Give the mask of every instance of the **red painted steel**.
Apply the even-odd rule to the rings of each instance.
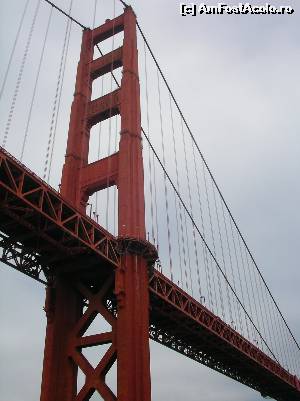
[[[105,382],[105,377],[113,365],[117,358],[117,339],[115,334],[117,330],[117,318],[106,308],[105,301],[106,294],[113,288],[113,276],[109,276],[101,285],[99,289],[91,288],[86,284],[76,280],[75,285],[79,295],[84,298],[87,305],[87,308],[70,331],[69,336],[69,341],[67,349],[68,355],[74,365],[79,367],[85,376],[85,381],[74,400],[88,400],[96,390],[104,400],[115,400],[117,399],[112,391]],[[83,349],[99,346],[107,345],[108,343],[109,347],[104,354],[97,365],[93,367],[89,360],[82,352]],[[99,326],[99,333],[84,336],[84,334],[91,325],[97,316],[101,316],[111,327],[111,331],[104,331]]]
[[[84,214],[88,199],[94,192],[117,184],[118,192],[118,216],[119,238],[135,240],[142,245],[145,241],[145,213],[139,89],[136,29],[136,17],[129,6],[122,15],[98,28],[83,32],[80,60],[78,65],[75,92],[71,112],[66,156],[62,174],[61,195]],[[126,252],[121,255],[115,275],[115,291],[117,302],[117,319],[111,330],[114,341],[114,350],[112,354],[117,361],[117,399],[121,401],[150,401],[149,318],[149,299],[147,261],[140,252]],[[105,376],[109,369],[104,367],[93,372],[83,361],[82,356],[78,360],[78,353],[72,353],[73,362],[68,359],[68,339],[73,329],[82,318],[80,307],[81,296],[67,278],[62,275],[56,274],[53,284],[53,312],[50,319],[48,317],[41,401],[88,400],[96,388],[105,400],[115,399],[113,393],[105,389]],[[118,152],[94,163],[88,164],[90,128],[94,125],[117,114],[121,115],[121,127],[119,148]],[[91,102],[92,80],[122,65],[123,73],[120,89]],[[94,46],[101,41],[124,30],[123,47],[93,61]],[[77,395],[76,385],[78,366],[86,373],[86,384]],[[95,385],[96,375],[104,377]],[[95,277],[93,285],[99,285],[99,277]],[[109,368],[110,361],[99,361]],[[114,277],[113,270],[109,275]],[[106,308],[102,303],[102,311]]]
[[[89,249],[99,255],[103,263],[117,267],[120,261],[119,255],[115,252],[117,239],[87,216],[82,214],[58,193],[2,148],[0,146],[0,174],[1,218],[2,228],[10,234],[10,225],[15,238],[24,241],[24,234],[31,239],[27,239],[28,245],[33,246],[34,242],[47,245],[50,253],[46,255],[51,264],[51,251],[55,250],[57,262],[59,256],[57,253],[58,249],[62,258],[79,255],[83,252],[85,257],[88,252],[82,250]],[[40,218],[32,218],[39,213]],[[34,249],[40,250],[35,244]],[[5,219],[8,219],[7,226],[6,226]]]
[[[150,401],[151,397],[150,380],[149,322],[149,305],[148,276],[146,260],[140,255],[132,253],[125,253],[121,258],[120,268],[116,271],[116,283],[115,290],[118,303],[118,328],[117,332],[118,360],[118,399],[123,401]],[[146,234],[145,227],[145,212],[141,132],[137,45],[135,16],[130,8],[124,14],[123,74],[121,85],[121,103],[120,107],[121,119],[121,137],[119,147],[119,172],[117,181],[118,185],[118,218],[119,236],[135,238],[145,241]]]
[[[4,255],[11,255],[7,262],[4,257],[4,263],[10,262],[25,255],[26,263],[18,262],[17,266],[19,270],[35,279],[39,278],[38,273],[42,267],[48,279],[62,272],[68,272],[68,291],[74,290],[88,306],[91,296],[87,296],[88,292],[100,293],[103,285],[114,278],[112,273],[118,266],[120,255],[129,250],[129,254],[136,253],[144,254],[144,258],[153,262],[155,251],[150,252],[146,241],[124,239],[118,241],[97,224],[71,206],[55,191],[5,151],[0,148],[0,231],[4,233],[1,245],[4,249]],[[159,272],[154,271],[150,278],[149,285],[151,301],[151,320],[150,337],[166,346],[260,391],[264,394],[273,396],[276,400],[293,401],[300,400],[300,392],[299,379],[290,374],[239,334]],[[78,353],[80,353],[80,344],[91,347],[93,343],[110,343],[110,338],[104,336],[99,331],[98,336],[85,338],[82,327],[74,338],[74,330],[70,330],[67,357],[87,375],[89,384],[95,375],[94,369],[90,368]],[[90,305],[89,317],[84,325],[85,331],[96,316],[96,310],[106,310],[107,321],[112,321],[116,315],[116,311],[100,298],[96,309],[94,302]],[[90,239],[74,226],[68,227],[60,216],[69,216],[89,227]],[[45,308],[50,325],[53,321],[55,289],[47,290],[48,294]],[[32,265],[33,271],[29,267],[27,255],[33,252]],[[80,325],[81,320],[85,313],[81,313],[74,326]],[[115,295],[110,287],[110,298],[114,303]],[[113,336],[112,346],[117,347],[116,337]],[[110,362],[98,362],[108,367]],[[106,243],[104,248],[99,249],[100,243]],[[33,258],[38,256],[37,265]],[[28,196],[34,188],[33,196]],[[93,242],[93,238],[98,238],[98,242]],[[101,381],[101,386],[105,384],[105,379]],[[89,385],[90,392],[95,391]],[[56,216],[54,210],[60,211]],[[96,282],[99,286],[93,289]],[[97,381],[97,392],[100,385]],[[118,287],[122,289],[122,281]],[[18,247],[13,248],[14,242]],[[114,360],[109,356],[108,361]]]
[[[149,287],[151,295],[151,304],[153,312],[153,322],[159,322],[157,333],[153,332],[151,338],[168,346],[168,336],[173,342],[172,348],[233,378],[259,391],[263,394],[271,396],[278,400],[291,401],[300,400],[300,393],[298,389],[298,379],[269,357],[235,330],[224,322],[158,271],[154,271],[149,283]],[[158,339],[161,332],[166,336],[165,340]],[[169,317],[174,321],[170,326]],[[177,338],[178,346],[174,345]],[[168,329],[163,331],[164,326]]]
[[[122,15],[93,30],[84,30],[71,115],[66,157],[62,175],[61,194],[58,193],[0,147],[0,245],[4,249],[1,260],[38,280],[42,271],[48,283],[45,305],[47,324],[41,396],[41,401],[88,401],[96,390],[105,401],[150,401],[149,331],[151,338],[191,358],[281,401],[300,401],[300,383],[298,377],[293,376],[229,326],[160,273],[152,270],[149,282],[148,271],[157,257],[156,250],[145,239],[145,221],[139,90],[135,15],[129,6]],[[85,215],[86,204],[90,195],[111,185],[118,186],[119,235],[117,239]],[[120,143],[118,152],[88,165],[89,137],[91,127],[98,122],[111,117],[120,113],[121,119]],[[112,93],[91,101],[92,80],[122,66],[123,70],[121,87]],[[93,61],[93,51],[96,44],[124,30],[124,46]],[[108,348],[94,368],[84,353],[84,349],[106,345]],[[112,327],[108,332],[99,328],[97,333],[87,335],[87,331],[99,315]],[[106,384],[106,377],[115,362],[117,366],[117,395]],[[78,368],[85,375],[84,383],[77,384]],[[149,328],[149,295],[151,299],[151,327]]]

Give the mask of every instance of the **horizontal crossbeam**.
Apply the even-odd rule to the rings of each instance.
[[[118,173],[118,153],[114,153],[114,154],[102,159],[89,164],[82,168],[81,182],[81,186],[82,192],[86,193],[90,196],[95,192],[111,186],[116,184],[117,177]]]
[[[87,116],[89,124],[92,126],[104,120],[112,117],[119,114],[120,100],[120,89],[116,90],[90,102],[88,106],[88,116]]]
[[[101,57],[94,60],[91,64],[91,75],[92,79],[95,79],[118,68],[122,66],[122,59],[123,55],[122,53],[123,49],[124,48],[120,47]]]
[[[111,20],[106,20],[105,24],[104,24],[99,27],[94,29],[93,38],[94,45],[98,44],[99,42],[103,41],[116,34],[124,30],[124,16],[123,14]]]

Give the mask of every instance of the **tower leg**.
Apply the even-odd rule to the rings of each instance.
[[[47,323],[44,356],[43,372],[41,390],[41,401],[69,401],[73,400],[76,394],[77,372],[77,367],[68,356],[68,341],[71,331],[81,314],[81,297],[67,281],[67,280],[61,277],[57,277],[55,281],[54,287],[48,287],[46,297],[45,309],[47,317]]]
[[[48,294],[46,312],[48,316],[47,334],[46,338],[42,386],[41,401],[86,401],[91,399],[92,395],[96,392],[101,396],[104,401],[116,401],[117,397],[106,383],[106,376],[117,359],[117,345],[116,336],[117,328],[116,319],[111,302],[114,279],[113,271],[108,277],[97,280],[99,284],[88,284],[78,280],[68,284],[64,282],[57,282],[54,298],[51,305]],[[94,368],[84,354],[84,349],[109,345],[106,351]],[[111,326],[111,330],[103,332],[103,328],[98,326],[99,332],[89,335],[85,333],[98,315]],[[77,379],[78,367],[86,378],[77,389]],[[83,299],[85,307],[84,313],[82,308],[77,306],[83,305]],[[52,306],[56,307],[54,311]],[[97,355],[97,349],[94,354]]]
[[[150,370],[149,333],[149,302],[148,279],[147,268],[145,260],[139,255],[128,254],[122,257],[121,266],[117,271],[116,282],[116,292],[118,303],[117,337],[118,351],[118,400],[123,401],[150,401],[151,397]]]

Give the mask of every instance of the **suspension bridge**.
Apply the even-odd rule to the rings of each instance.
[[[95,0],[89,27],[72,15],[76,2],[71,0],[67,9],[46,0],[25,0],[1,88],[1,99],[7,110],[0,152],[0,258],[4,265],[13,268],[46,287],[45,311],[47,320],[43,369],[41,376],[41,401],[99,400],[146,401],[151,399],[151,383],[149,339],[258,391],[262,396],[284,401],[300,401],[300,351],[299,344],[269,287],[201,151],[191,128],[132,8],[123,2],[111,1],[109,19],[101,12],[101,25],[96,17],[99,10]],[[116,387],[112,388],[107,378],[115,367]],[[75,77],[71,86],[66,90],[68,76]],[[102,324],[95,324],[101,316]]]

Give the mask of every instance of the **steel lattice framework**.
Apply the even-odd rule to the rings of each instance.
[[[131,8],[127,7],[122,15],[93,30],[84,30],[74,98],[72,107],[66,158],[62,178],[61,193],[57,192],[4,150],[0,148],[0,245],[2,249],[0,260],[10,266],[47,285],[45,308],[47,319],[47,326],[41,396],[41,401],[70,401],[89,400],[96,390],[104,400],[135,401],[151,401],[150,384],[149,337],[178,352],[280,401],[300,401],[300,382],[295,377],[154,268],[154,263],[158,257],[155,247],[145,240],[145,223],[138,72],[135,16]],[[117,184],[119,200],[119,237],[114,237],[85,214],[86,205],[90,194]],[[88,147],[90,128],[98,122],[116,115],[121,115],[121,137],[118,152],[94,163],[88,164]],[[91,84],[94,79],[123,65],[123,76],[120,89],[91,102]],[[124,42],[122,47],[93,61],[94,45],[124,30]],[[94,369],[84,356],[83,349],[107,345],[107,350]],[[112,330],[90,335],[84,334],[99,315],[107,321]],[[117,395],[106,384],[106,376],[115,362],[117,366]],[[85,383],[81,389],[77,389],[78,368],[85,374]]]

